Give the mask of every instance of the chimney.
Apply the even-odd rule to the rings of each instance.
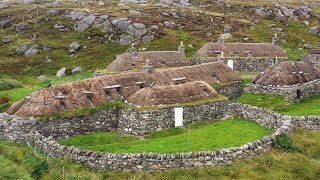
[[[226,41],[224,41],[224,37],[223,34],[220,34],[220,36],[217,42],[222,44]]]
[[[132,59],[133,60],[137,59],[137,50],[134,46],[134,44],[133,42],[130,49],[129,50],[130,55],[131,53]]]
[[[147,58],[146,62],[145,66],[144,64],[142,68],[143,72],[148,73],[153,73],[154,69],[154,67],[149,64],[150,62],[149,58],[148,60]]]
[[[181,40],[180,47],[179,45],[178,50],[181,54],[185,54],[185,47],[182,41]]]
[[[279,37],[278,39],[276,32],[274,36],[272,39],[272,44],[278,46],[279,44]]]

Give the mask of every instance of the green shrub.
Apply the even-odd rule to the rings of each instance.
[[[6,90],[10,90],[15,88],[19,88],[23,86],[18,82],[4,80],[0,79],[0,91]]]
[[[296,149],[291,138],[286,134],[285,133],[281,133],[279,136],[274,139],[272,139],[272,143],[273,147],[280,149],[281,149],[292,152],[293,151]]]

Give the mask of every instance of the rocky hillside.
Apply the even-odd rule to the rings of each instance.
[[[312,2],[298,5],[268,4],[255,5],[249,2],[238,4],[233,1],[222,1],[156,0],[134,0],[104,1],[89,1],[79,0],[75,3],[67,1],[50,1],[22,0],[18,2],[7,2],[0,4],[0,38],[0,74],[15,78],[28,75],[32,77],[56,75],[57,71],[60,70],[59,75],[75,73],[82,71],[92,71],[106,67],[117,55],[126,51],[131,43],[138,44],[139,50],[176,50],[180,41],[184,41],[187,46],[187,54],[190,58],[201,46],[210,41],[216,41],[221,33],[229,42],[270,42],[274,33],[278,33],[281,41],[280,45],[288,52],[290,58],[294,60],[300,60],[302,54],[307,52],[313,46],[320,42],[319,34],[320,4]]]

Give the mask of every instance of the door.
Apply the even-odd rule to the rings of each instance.
[[[233,60],[228,60],[227,62],[228,68],[229,66],[232,70],[233,68]]]
[[[175,110],[175,127],[178,127],[183,126],[183,108],[181,107],[176,107]]]

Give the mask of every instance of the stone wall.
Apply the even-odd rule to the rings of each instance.
[[[55,139],[68,138],[83,133],[106,131],[112,131],[119,127],[115,120],[120,116],[115,116],[109,117],[110,113],[117,113],[118,109],[114,108],[101,112],[102,115],[93,115],[86,119],[77,119],[73,118],[54,122],[37,122],[34,120],[18,120],[6,121],[0,115],[0,137],[6,139],[26,143],[32,141],[38,149],[40,149],[49,156],[62,158],[67,157],[77,162],[82,163],[89,168],[99,170],[126,171],[130,171],[134,172],[141,171],[154,171],[172,169],[199,168],[204,167],[227,165],[232,164],[235,160],[249,157],[254,155],[258,155],[271,149],[272,147],[272,139],[282,133],[289,133],[296,127],[314,130],[320,130],[320,117],[309,116],[307,117],[292,117],[283,115],[267,110],[244,104],[234,103],[224,107],[229,113],[255,122],[265,127],[273,129],[274,133],[253,142],[245,144],[239,147],[235,147],[224,149],[220,149],[213,151],[206,151],[183,153],[168,154],[148,153],[124,154],[118,154],[98,152],[89,150],[83,150],[58,144]],[[208,104],[206,109],[200,106],[190,110],[191,117],[185,116],[196,121],[201,120],[205,116],[213,116],[211,111],[220,111],[223,106],[215,104]],[[145,114],[141,113],[142,118]],[[65,135],[65,131],[70,131],[66,134]],[[131,112],[127,110],[128,115]],[[196,112],[201,110],[204,112]],[[188,115],[188,108],[186,112]]]
[[[175,126],[175,116],[174,107],[164,108],[164,109],[144,111],[138,111],[130,109],[123,110],[119,119],[119,128],[124,130],[129,133],[137,134],[141,135],[146,134],[164,129],[171,128]],[[229,102],[225,101],[220,101],[192,106],[187,106],[183,107],[183,125],[191,124],[196,122],[205,121],[210,121],[222,118]]]
[[[258,84],[250,84],[245,88],[244,92],[247,93],[259,94],[272,95],[280,95],[285,96],[287,97],[287,101],[291,103],[294,102],[298,102],[304,99],[305,99],[309,98],[313,96],[320,95],[320,80],[316,80],[300,85],[289,86],[283,87],[263,86]]]
[[[241,81],[237,81],[239,82],[234,82],[227,84],[226,84],[222,86],[214,87],[214,88],[218,93],[219,94],[226,96],[230,101],[234,100],[239,97],[243,94],[243,82]]]
[[[304,60],[302,61],[308,62],[312,64],[320,64],[320,54],[305,54],[306,55],[303,55],[302,59]]]
[[[261,72],[265,70],[268,67],[276,63],[277,62],[281,62],[286,61],[289,59],[287,58],[261,58],[249,57],[245,58],[235,57],[228,57],[224,58],[208,58],[192,59],[193,64],[199,64],[208,63],[214,61],[222,61],[226,64],[228,64],[228,60],[233,60],[233,70],[237,71],[246,72]]]

